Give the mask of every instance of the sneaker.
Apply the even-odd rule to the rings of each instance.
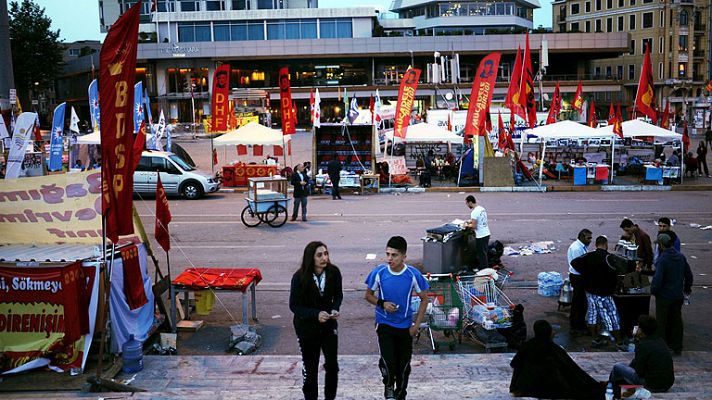
[[[626,397],[626,399],[636,400],[643,399],[649,399],[651,396],[651,392],[648,390],[642,387],[640,387],[635,390],[635,391],[630,397]]]
[[[396,397],[394,387],[390,386],[386,386],[384,392],[384,396],[386,400],[396,400]]]

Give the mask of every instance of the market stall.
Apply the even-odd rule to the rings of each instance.
[[[324,123],[314,129],[313,146],[313,157],[312,161],[317,189],[329,189],[332,185],[327,173],[328,163],[336,156],[342,165],[339,187],[357,190],[361,188],[360,176],[365,173],[369,173],[375,170],[375,135],[374,126],[369,124],[354,125]]]
[[[252,156],[263,156],[263,146],[273,146],[271,155],[284,155],[284,146],[288,144],[291,139],[290,135],[283,135],[281,131],[269,128],[254,122],[250,122],[240,128],[224,134],[214,139],[213,144],[219,146],[237,145],[237,155],[247,155],[247,146],[252,147]],[[247,186],[249,178],[274,176],[279,174],[280,166],[276,163],[272,165],[237,162],[224,165],[222,169],[224,186]]]
[[[406,167],[412,170],[416,167],[418,159],[423,159],[427,156],[428,152],[432,150],[434,154],[438,154],[444,157],[449,153],[453,153],[455,159],[459,158],[463,141],[463,137],[438,125],[427,123],[419,123],[408,127],[405,138],[400,138],[396,137],[395,143],[405,143],[405,153]],[[387,140],[393,140],[393,131],[388,131],[387,136]],[[383,158],[388,158],[391,154],[384,154]]]

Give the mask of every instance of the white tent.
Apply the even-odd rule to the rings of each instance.
[[[255,122],[251,122],[236,130],[229,132],[214,139],[214,145],[275,145],[282,146],[287,141],[291,140],[291,135],[283,135],[282,131],[269,128]]]
[[[100,131],[97,130],[92,133],[77,137],[77,144],[96,145],[101,144],[101,136]],[[154,136],[150,134],[147,134],[147,141]]]
[[[634,120],[624,121],[622,124],[623,133],[624,137],[631,137],[651,136],[656,138],[677,139],[682,139],[682,135],[673,131],[665,129],[638,119]],[[609,124],[609,126],[598,128],[597,131],[606,132],[608,136],[612,135],[613,126]]]
[[[526,135],[534,135],[543,139],[578,139],[601,138],[608,138],[612,136],[612,131],[605,132],[600,129],[595,129],[577,122],[566,120],[555,123],[541,126],[526,130]]]
[[[448,130],[433,124],[423,123],[411,125],[406,129],[406,137],[403,139],[397,138],[407,143],[436,143],[440,142],[462,144],[464,138]],[[393,131],[389,131],[387,134],[388,139],[393,139]]]

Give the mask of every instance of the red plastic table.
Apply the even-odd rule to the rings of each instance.
[[[237,291],[242,293],[242,321],[243,325],[248,325],[248,305],[249,299],[247,295],[249,289],[252,302],[252,320],[257,323],[255,287],[262,279],[261,271],[257,268],[188,268],[172,281],[173,294],[184,293],[184,308],[186,319],[190,318],[189,291],[208,289],[218,291]],[[171,309],[173,330],[176,331],[177,316],[176,301],[172,301]]]

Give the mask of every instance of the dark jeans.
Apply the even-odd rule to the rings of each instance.
[[[570,274],[569,277],[571,284],[573,293],[572,294],[572,300],[569,317],[570,329],[585,331],[587,327],[585,320],[588,306],[585,291],[583,287],[583,279],[580,275]]]
[[[488,246],[490,235],[480,238],[476,238],[476,246],[477,268],[480,269],[489,268],[488,261]]]
[[[326,400],[332,400],[336,398],[338,379],[338,373],[339,369],[337,359],[338,338],[337,334],[329,333],[311,338],[300,338],[299,342],[302,355],[303,368],[302,372],[303,376],[303,385],[302,389],[305,400],[316,400],[318,397],[318,373],[320,355],[322,351],[324,355],[325,380],[324,395]]]
[[[681,311],[683,300],[672,300],[656,297],[656,317],[658,324],[658,335],[665,340],[669,348],[676,352],[681,352],[683,345],[683,324]]]
[[[332,183],[332,199],[337,199],[335,198],[341,199],[341,198],[339,190],[339,185],[340,179],[336,179],[330,178]]]
[[[699,174],[702,175],[703,173],[703,166],[704,168],[704,175],[709,176],[709,171],[706,159],[706,157],[700,157],[702,158],[698,158],[698,162]]]
[[[614,385],[614,394],[620,393],[620,385],[641,385],[645,386],[645,379],[639,376],[633,368],[624,363],[616,363],[611,372],[608,381]]]
[[[292,215],[292,219],[295,220],[297,217],[299,206],[301,203],[302,220],[306,220],[307,216],[307,198],[309,197],[304,196],[306,197],[294,197],[294,203]]]
[[[406,399],[408,380],[411,369],[410,364],[412,353],[412,345],[413,339],[410,335],[408,328],[397,328],[383,324],[379,324],[376,330],[378,338],[380,354],[379,366],[383,377],[383,382],[386,387],[395,387],[396,399],[401,400]]]

